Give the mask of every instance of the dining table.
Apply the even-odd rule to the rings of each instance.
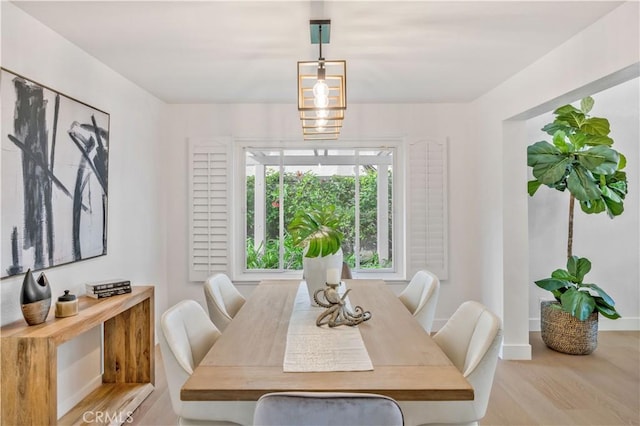
[[[187,401],[255,401],[266,393],[289,391],[320,392],[349,392],[382,394],[400,401],[469,400],[474,399],[474,389],[384,281],[368,279],[344,280],[344,285],[349,289],[348,300],[352,307],[359,306],[371,313],[370,319],[355,326],[359,331],[373,368],[363,371],[312,371],[290,372],[283,368],[292,313],[301,284],[301,280],[264,280],[258,284],[236,315],[181,388],[181,399]],[[327,330],[327,344],[331,333],[349,325],[343,325]],[[318,315],[323,312],[323,308],[316,308]]]

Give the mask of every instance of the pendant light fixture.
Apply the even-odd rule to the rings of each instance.
[[[322,44],[329,44],[331,20],[310,20],[310,26],[311,44],[319,44],[319,57],[317,61],[299,61],[297,66],[298,84],[298,108],[302,125],[304,140],[322,140],[337,139],[341,129],[347,104],[346,95],[346,60],[325,60],[322,54]]]

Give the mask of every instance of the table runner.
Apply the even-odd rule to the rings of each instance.
[[[358,327],[342,326],[331,328],[325,325],[321,327],[316,326],[316,319],[325,308],[311,307],[306,283],[302,281],[299,286],[290,320],[287,337],[283,368],[284,372],[316,372],[339,371],[367,371],[374,369]],[[341,293],[345,290],[343,286]]]

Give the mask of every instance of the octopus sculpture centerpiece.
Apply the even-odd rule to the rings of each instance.
[[[356,306],[353,313],[349,308],[345,300],[351,289],[347,289],[342,296],[338,293],[337,288],[339,284],[327,284],[327,288],[317,290],[313,296],[315,302],[320,306],[327,309],[318,316],[315,325],[320,326],[326,324],[330,327],[334,327],[342,325],[354,326],[370,319],[372,314],[368,311],[364,311],[360,306]]]

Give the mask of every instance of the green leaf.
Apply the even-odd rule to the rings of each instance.
[[[553,144],[563,153],[568,153],[570,150],[570,148],[565,139],[566,139],[566,134],[562,131],[558,131],[554,134],[553,139]]]
[[[605,185],[600,187],[601,192],[603,197],[607,198],[615,203],[619,204],[623,202],[621,198],[616,192]]]
[[[604,316],[610,319],[614,320],[620,318],[621,318],[620,314],[614,309],[609,308],[605,306],[600,305],[596,303],[596,309]]]
[[[608,216],[611,218],[621,215],[624,211],[624,206],[622,202],[617,203],[612,200],[608,198],[603,198],[607,209]]]
[[[580,258],[574,255],[570,257],[567,261],[567,269],[570,274],[576,278],[576,282],[580,283],[583,281],[584,277],[591,269],[591,262],[586,258]]]
[[[606,118],[593,117],[584,121],[580,127],[580,129],[586,133],[593,135],[605,136],[610,133],[610,127],[609,122]]]
[[[571,105],[565,105],[555,110],[554,113],[556,116],[554,123],[559,123],[567,125],[571,129],[566,133],[571,133],[575,132],[585,120],[585,116],[583,112]]]
[[[601,288],[595,284],[581,284],[581,287],[585,287],[594,290],[603,300],[608,306],[613,307],[615,306],[615,303],[613,299]]]
[[[571,283],[567,281],[553,278],[548,278],[540,280],[534,282],[539,287],[545,290],[552,291],[559,290],[557,289],[563,288],[572,287]]]
[[[596,305],[593,297],[587,292],[581,291],[571,288],[561,295],[561,303],[564,311],[569,313],[581,321],[585,321],[594,310]]]
[[[613,139],[607,136],[601,136],[597,135],[585,134],[580,133],[580,135],[584,135],[583,144],[590,146],[597,146],[601,145],[610,146],[614,143]]]
[[[623,199],[627,192],[627,177],[625,172],[618,170],[612,175],[606,175],[606,185],[618,192]]]
[[[618,152],[619,156],[618,170],[621,170],[625,168],[627,163],[626,157],[621,153]]]
[[[533,168],[533,176],[543,184],[548,185],[552,185],[564,178],[567,166],[570,164],[569,158],[553,145],[545,141],[539,141],[527,147],[527,164]]]
[[[337,252],[340,248],[343,237],[342,233],[336,230],[339,223],[339,219],[335,212],[335,206],[329,205],[321,208],[297,211],[293,219],[288,226],[288,230],[292,236],[294,245],[300,246],[307,245],[306,257],[310,257],[325,256]]]
[[[623,200],[627,192],[627,183],[624,181],[617,181],[619,182],[615,182],[607,183],[607,185],[610,189],[614,191],[615,191]]]
[[[593,98],[592,98],[588,96],[588,97],[583,98],[581,101],[581,105],[580,109],[584,114],[588,114],[591,110],[593,108],[594,102]]]
[[[562,122],[557,120],[552,123],[550,123],[544,126],[541,130],[552,136],[558,131],[563,131],[566,133],[570,132],[573,129],[566,122]]]
[[[588,214],[595,214],[600,213],[606,210],[606,205],[603,198],[601,198],[594,200],[580,201],[582,211]]]
[[[601,314],[610,319],[617,319],[621,317],[617,310],[612,306],[607,304],[601,297],[595,296],[594,299],[596,304],[596,308]]]
[[[533,175],[542,183],[546,185],[553,185],[564,178],[570,161],[568,158],[564,158],[558,157],[556,163],[538,163],[533,168]]]
[[[608,215],[612,218],[620,214],[624,211],[623,200],[625,199],[627,192],[627,180],[626,173],[621,171],[617,171],[612,175],[600,175],[600,187],[603,195],[602,200],[607,210]],[[604,179],[604,186],[602,183]]]
[[[570,192],[580,201],[594,200],[601,197],[600,191],[594,180],[593,176],[590,171],[579,165],[576,165],[570,172],[567,178],[567,186]]]
[[[587,135],[583,133],[575,133],[577,134],[572,134],[568,136],[569,139],[572,145],[575,147],[574,150],[579,150],[583,148],[585,146],[588,135]]]
[[[618,153],[614,150],[605,146],[596,146],[584,151],[577,153],[580,164],[593,173],[603,174],[607,175],[612,174],[617,170],[619,157]]]
[[[557,157],[562,155],[561,151],[551,144],[545,141],[539,141],[527,147],[527,165],[532,167],[540,163],[552,163],[558,161]]]
[[[321,245],[318,239],[310,239],[308,242],[308,248],[305,256],[310,258],[314,258],[319,256],[321,251]]]
[[[615,306],[613,306],[607,303],[602,297],[595,295],[594,298],[595,302],[596,300],[596,305],[601,305],[607,307],[611,309],[615,309]]]
[[[568,271],[561,269],[556,269],[551,275],[551,277],[560,280],[575,282],[577,281],[577,278],[569,273]]]
[[[533,196],[538,189],[542,184],[540,181],[536,180],[532,180],[527,182],[527,189],[529,196]]]
[[[581,127],[585,122],[585,115],[580,111],[572,107],[575,110],[558,115],[556,119],[560,121],[565,122],[572,128],[577,129]]]

